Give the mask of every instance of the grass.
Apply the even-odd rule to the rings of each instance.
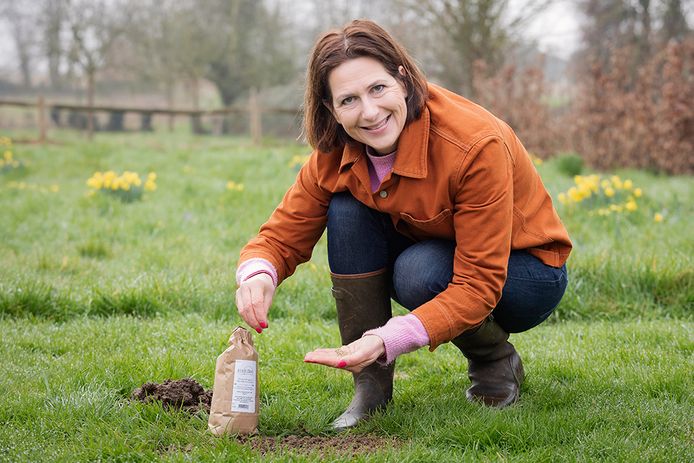
[[[70,132],[56,132],[56,145],[14,145],[14,156],[27,164],[23,171],[0,175],[1,240],[0,245],[0,394],[0,461],[255,461],[259,456],[230,439],[216,439],[206,433],[206,417],[162,410],[157,404],[135,404],[126,400],[132,390],[146,381],[191,377],[211,388],[215,357],[223,350],[229,331],[240,322],[233,306],[234,271],[239,249],[265,220],[297,173],[288,166],[293,156],[307,153],[306,147],[276,142],[254,149],[247,140],[162,134],[98,135],[92,145]],[[464,392],[468,385],[463,357],[450,345],[431,353],[422,350],[399,359],[394,404],[354,433],[395,437],[401,446],[356,458],[365,461],[692,461],[693,319],[694,302],[693,241],[694,194],[690,177],[661,177],[639,171],[617,172],[644,189],[644,202],[637,213],[615,219],[587,215],[584,211],[558,208],[576,246],[569,264],[570,288],[555,314],[539,328],[511,337],[523,357],[528,375],[520,404],[505,410],[489,410],[466,403]],[[337,345],[338,335],[330,292],[325,244],[321,239],[310,262],[279,287],[271,313],[270,329],[255,338],[261,358],[261,432],[266,435],[322,435],[351,396],[350,378],[346,374],[302,363],[304,353],[316,347]],[[106,196],[87,197],[86,181],[95,170],[157,172],[159,189],[128,205]],[[551,160],[538,168],[554,197],[572,183]],[[266,456],[267,461],[318,461],[318,455],[295,455],[284,452]],[[244,184],[243,192],[225,189],[229,180]],[[664,211],[666,221],[655,224],[652,213]]]

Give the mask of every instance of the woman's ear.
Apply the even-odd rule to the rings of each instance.
[[[406,76],[406,72],[404,67],[401,64],[398,68],[398,71],[400,75],[404,77]]]

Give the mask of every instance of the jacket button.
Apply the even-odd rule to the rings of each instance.
[[[381,198],[385,198],[389,195],[388,194],[386,190],[381,190],[383,191],[380,191],[379,195]]]

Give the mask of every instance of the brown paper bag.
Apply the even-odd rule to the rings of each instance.
[[[232,333],[229,339],[229,347],[217,358],[213,391],[208,425],[209,431],[218,436],[225,434],[246,434],[257,433],[259,414],[258,355],[253,345],[252,334],[242,327],[237,327]]]

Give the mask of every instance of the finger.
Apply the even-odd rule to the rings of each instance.
[[[265,329],[269,327],[269,321],[268,319],[269,309],[272,303],[273,298],[274,294],[274,286],[270,285],[266,287],[264,293],[265,301],[265,305],[264,316],[262,320],[259,320],[261,327]]]
[[[321,349],[317,349],[306,354],[303,360],[308,363],[315,363],[336,368],[342,368],[347,365],[342,356],[339,356],[336,349],[327,349],[323,348]]]
[[[250,289],[251,305],[252,306],[254,315],[262,332],[262,329],[267,327],[267,319],[266,321],[267,308],[265,294],[263,288],[256,285],[251,285]]]
[[[239,296],[240,301],[239,310],[241,316],[248,325],[259,333],[263,331],[262,330],[256,318],[252,305],[252,301],[250,288],[246,285],[242,285],[239,289],[240,297]]]

